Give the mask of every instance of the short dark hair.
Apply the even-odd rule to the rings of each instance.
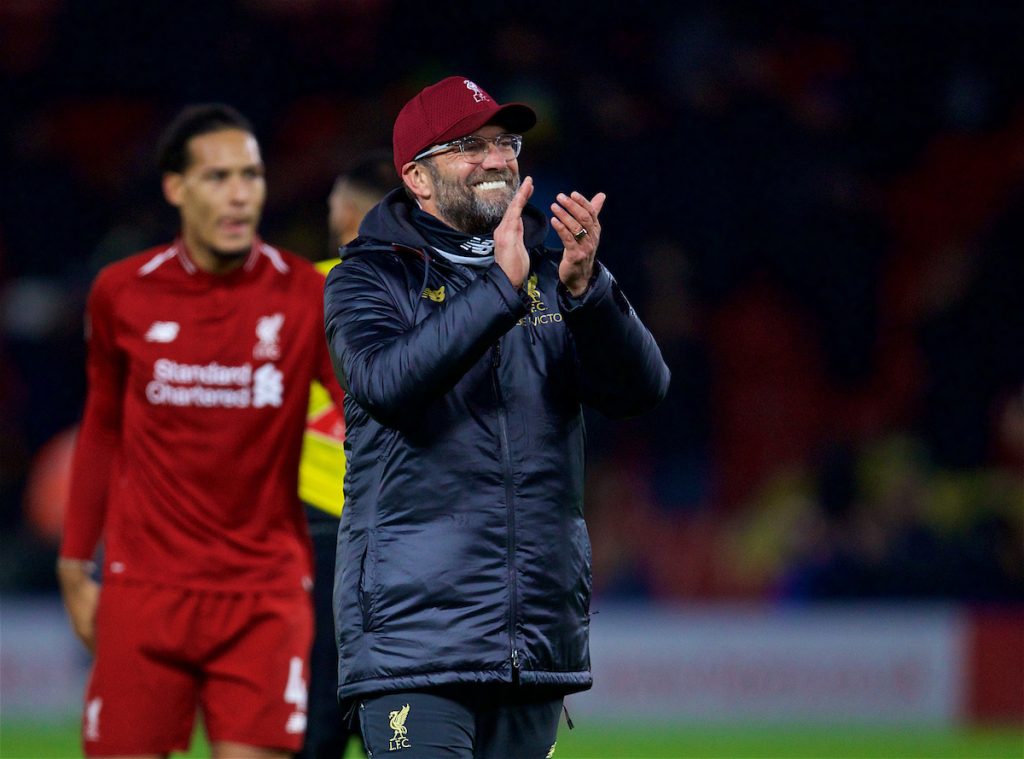
[[[382,197],[397,186],[393,169],[391,153],[383,150],[374,150],[365,154],[363,158],[339,175],[339,179],[343,179],[356,190],[364,192],[376,197]]]
[[[159,139],[157,155],[157,166],[161,173],[182,173],[187,169],[190,159],[188,148],[188,142],[196,136],[228,129],[237,129],[255,135],[251,122],[237,110],[229,105],[221,103],[206,103],[187,106],[168,125]]]

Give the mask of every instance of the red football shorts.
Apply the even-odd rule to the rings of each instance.
[[[201,591],[138,583],[104,582],[97,615],[97,652],[87,689],[83,719],[83,745],[85,756],[160,754],[188,750],[197,708],[201,711],[209,740],[234,742],[261,747],[297,751],[305,733],[309,653],[314,629],[309,592],[246,593]]]

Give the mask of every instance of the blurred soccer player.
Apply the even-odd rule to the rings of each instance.
[[[161,757],[188,747],[197,708],[201,711],[215,759],[282,759],[301,747],[306,724],[308,657],[313,632],[310,541],[297,494],[297,473],[311,380],[318,379],[341,402],[323,339],[322,276],[305,259],[265,244],[256,233],[267,190],[259,146],[248,121],[228,105],[212,104],[186,108],[167,128],[158,151],[164,197],[180,211],[181,229],[178,239],[106,267],[95,280],[88,303],[88,396],[76,451],[58,575],[73,629],[96,656],[84,700],[83,743],[86,756]],[[103,589],[90,578],[91,560],[100,537],[104,540]]]
[[[337,699],[338,667],[332,600],[338,525],[343,504],[344,456],[344,418],[322,386],[315,381],[311,389],[309,413],[300,470],[299,491],[305,506],[313,543],[316,572],[313,595],[314,605],[315,633],[310,665],[308,720],[305,743],[297,759],[337,759],[342,756],[352,734]],[[351,169],[338,177],[328,199],[328,223],[332,255],[316,265],[324,275],[338,263],[337,248],[355,238],[362,218],[396,183],[389,153],[370,154]]]
[[[390,153],[382,150],[370,152],[348,170],[338,175],[328,199],[328,225],[330,238],[331,254],[327,260],[331,266],[338,263],[338,248],[352,241],[359,234],[359,227],[366,213],[378,203],[386,193],[398,185],[393,173]]]

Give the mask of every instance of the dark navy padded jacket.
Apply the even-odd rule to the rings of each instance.
[[[365,218],[358,239],[342,251],[343,263],[328,276],[325,294],[326,334],[338,380],[345,389],[346,447],[345,507],[339,531],[335,594],[340,698],[460,683],[522,683],[568,694],[591,687],[588,635],[592,556],[583,514],[584,434],[581,404],[590,404],[613,418],[634,415],[652,408],[667,392],[670,374],[656,345],[607,270],[599,266],[587,294],[575,301],[558,281],[559,252],[543,247],[547,219],[531,206],[524,213],[525,239],[531,258],[531,275],[520,292],[495,264],[477,273],[435,255],[410,219],[411,202],[397,189]]]

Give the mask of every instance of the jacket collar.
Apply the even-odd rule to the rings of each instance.
[[[340,252],[342,259],[364,246],[382,242],[388,245],[414,249],[418,251],[430,251],[430,247],[413,219],[414,203],[406,194],[403,188],[397,188],[384,197],[381,202],[367,213],[360,226],[359,238]],[[547,233],[548,220],[538,208],[528,204],[523,213],[525,246],[528,250],[542,246]]]

